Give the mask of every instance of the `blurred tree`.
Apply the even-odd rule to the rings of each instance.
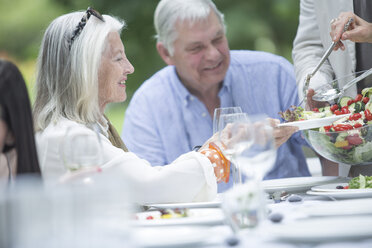
[[[292,44],[298,23],[298,11],[299,0],[250,0],[252,1],[242,0],[229,1],[223,0],[214,0],[217,7],[224,13],[227,26],[227,35],[231,49],[241,49],[262,50],[282,55],[291,61],[291,52]],[[129,76],[128,85],[128,91],[129,97],[138,88],[140,84],[154,73],[165,65],[156,52],[154,35],[155,31],[153,25],[153,15],[158,1],[150,0],[123,0],[53,0],[62,5],[63,5],[69,10],[85,9],[90,5],[98,10],[102,13],[108,13],[124,19],[127,24],[127,29],[123,31],[122,37],[126,50],[127,55],[135,68],[135,73]]]
[[[86,10],[88,6],[92,6],[101,13],[117,16],[125,20],[128,26],[122,33],[122,39],[126,48],[127,56],[135,68],[135,73],[129,76],[127,86],[128,101],[121,104],[111,104],[108,111],[116,114],[108,115],[120,132],[121,127],[123,108],[128,103],[133,92],[149,77],[165,65],[157,53],[155,46],[153,16],[158,1],[151,0],[20,0],[0,0],[0,57],[10,57],[17,60],[24,74],[33,71],[38,51],[44,30],[53,19],[65,13],[78,10]],[[244,49],[268,51],[285,57],[292,62],[291,55],[292,44],[298,24],[299,0],[236,0],[232,1],[222,0],[214,0],[217,7],[224,13],[227,26],[227,35],[231,49]],[[32,76],[26,74],[26,80],[30,89],[34,80]]]

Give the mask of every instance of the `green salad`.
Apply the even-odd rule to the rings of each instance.
[[[311,111],[306,111],[300,107],[293,106],[288,110],[279,114],[287,121],[298,121],[321,118],[334,115],[350,114],[336,121],[331,125],[309,130],[303,131],[305,136],[309,143],[319,154],[328,159],[339,163],[354,164],[372,164],[372,87],[363,89],[362,94],[358,94],[355,98],[345,96],[340,99],[337,104],[318,109],[316,108]]]
[[[349,185],[349,189],[359,189],[372,188],[372,176],[367,176],[359,175],[358,177],[354,177],[354,178],[350,180]]]

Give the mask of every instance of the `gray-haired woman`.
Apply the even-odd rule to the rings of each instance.
[[[102,15],[90,8],[85,12],[76,12],[64,15],[54,20],[46,30],[39,53],[36,85],[37,93],[34,109],[35,128],[37,132],[36,136],[42,173],[46,180],[57,182],[67,171],[60,157],[60,147],[66,133],[67,129],[74,129],[68,135],[83,134],[87,136],[97,136],[91,126],[96,123],[100,128],[99,134],[102,145],[102,163],[98,166],[103,173],[113,167],[118,168],[123,177],[136,192],[137,202],[177,202],[211,200],[216,196],[216,181],[228,177],[229,162],[207,142],[201,152],[191,152],[183,155],[171,164],[163,167],[153,167],[146,161],[127,151],[118,134],[104,115],[105,106],[111,102],[120,102],[126,99],[126,87],[125,83],[128,75],[134,72],[134,68],[126,57],[124,47],[119,34],[126,23],[108,15]],[[77,144],[73,149],[77,152],[84,149]]]

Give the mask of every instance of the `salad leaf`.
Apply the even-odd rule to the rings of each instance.
[[[363,96],[364,97],[368,97],[372,96],[372,87],[367,87],[369,88],[364,88],[361,92]]]
[[[349,188],[352,189],[359,189],[368,188],[372,188],[372,176],[366,176],[360,175],[357,177],[352,178],[349,182]]]
[[[291,105],[289,109],[288,109],[284,112],[279,112],[279,114],[285,121],[290,122],[297,121],[301,119],[302,114],[304,110],[303,108],[298,106],[292,105]]]

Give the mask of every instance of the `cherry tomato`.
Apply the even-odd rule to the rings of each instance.
[[[371,112],[367,109],[364,111],[365,117],[367,120],[368,121],[372,120],[372,116]]]
[[[349,185],[345,186],[344,185],[344,189],[349,189]]]
[[[354,104],[354,100],[352,99],[351,99],[347,102],[347,106],[350,106],[353,102]]]
[[[334,113],[336,115],[342,115],[343,113],[339,110],[335,110]]]
[[[355,99],[356,102],[361,101],[363,96],[360,94],[358,94]]]
[[[331,106],[330,109],[333,113],[334,111],[339,109],[339,106],[336,104],[335,104]]]
[[[333,127],[335,131],[342,131],[354,129],[353,128],[350,124],[339,124]]]
[[[367,97],[363,97],[363,100],[362,98],[363,103],[367,104],[369,102],[369,98]]]
[[[358,128],[363,126],[363,125],[359,123],[355,123],[354,126],[354,128]]]
[[[332,127],[332,125],[328,125],[330,126],[324,126],[325,131],[328,132],[329,132]]]
[[[349,108],[348,110],[348,106],[345,106],[341,108],[341,110],[342,114],[346,114],[350,113]]]
[[[150,215],[150,216],[145,217],[147,218],[145,219],[150,220],[154,219],[154,217]]]
[[[363,116],[359,113],[354,113],[356,114],[352,114],[349,118],[349,120],[355,120],[355,121],[361,118]]]
[[[319,112],[319,109],[317,108],[313,108],[313,110],[311,111],[315,112]]]

